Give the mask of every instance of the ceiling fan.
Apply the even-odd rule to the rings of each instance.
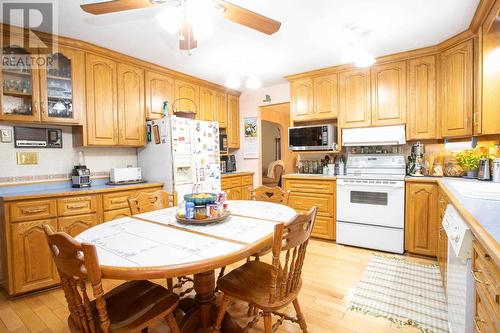
[[[222,14],[224,18],[239,24],[269,35],[272,35],[280,29],[281,23],[272,19],[254,12],[222,0],[210,0],[216,11]],[[85,12],[96,15],[139,9],[157,5],[173,4],[185,8],[186,2],[192,0],[112,0],[108,1],[81,5],[81,7]],[[179,34],[179,45],[181,50],[190,50],[197,47],[197,41],[193,32],[192,23],[187,19],[186,14],[178,26]]]

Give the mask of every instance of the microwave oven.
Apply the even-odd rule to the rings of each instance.
[[[337,142],[337,127],[330,124],[323,125],[316,125],[292,127],[288,127],[288,135],[289,149],[294,151],[313,150],[335,150]]]

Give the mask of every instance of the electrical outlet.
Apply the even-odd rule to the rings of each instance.
[[[0,129],[0,141],[3,143],[7,143],[12,142],[12,130],[10,129]]]
[[[38,163],[38,153],[36,152],[17,152],[17,164],[20,165],[37,165]]]

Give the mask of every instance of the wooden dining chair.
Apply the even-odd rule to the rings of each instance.
[[[277,203],[288,205],[289,198],[290,194],[289,190],[285,191],[279,187],[270,187],[262,185],[256,188],[252,189],[251,194],[251,200],[262,201]]]
[[[272,252],[272,265],[259,261],[250,261],[239,267],[218,280],[218,287],[222,294],[222,300],[212,333],[216,333],[220,331],[221,324],[228,306],[234,297],[249,303],[262,311],[248,324],[244,331],[252,327],[263,313],[265,333],[271,333],[273,329],[271,314],[275,314],[280,317],[274,328],[275,329],[285,320],[289,320],[300,325],[303,332],[307,332],[307,327],[297,299],[302,284],[301,275],[307,247],[315,221],[317,210],[316,205],[307,213],[298,215],[289,225],[279,224],[275,225]],[[278,311],[291,303],[293,303],[297,316],[293,318]],[[284,258],[281,256],[284,251]]]
[[[153,192],[140,192],[136,197],[128,199],[130,211],[133,215],[171,207],[177,206],[177,193],[175,192],[171,193],[161,190]]]
[[[78,242],[67,234],[62,232],[55,233],[49,225],[43,225],[50,249],[58,271],[70,314],[68,320],[68,325],[71,332],[86,333],[101,333],[147,332],[147,328],[153,323],[160,320],[165,320],[172,333],[179,333],[179,329],[174,318],[173,313],[179,302],[179,296],[159,285],[146,280],[129,281],[105,293],[103,289],[99,264],[95,246],[91,244]],[[90,283],[95,299],[91,301],[87,293],[87,283]]]
[[[177,194],[175,191],[171,193],[161,190],[153,192],[141,192],[136,197],[128,199],[130,211],[131,211],[132,215],[150,212],[156,210],[177,206]],[[177,277],[178,281],[174,286],[172,278],[167,278],[167,286],[169,290],[173,290],[177,288],[181,288],[185,283],[190,282],[194,284],[194,282],[192,278],[185,276]],[[195,289],[194,286],[181,292],[181,297]]]

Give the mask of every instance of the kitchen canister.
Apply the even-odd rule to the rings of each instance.
[[[493,182],[495,182],[500,183],[500,158],[495,158],[493,161],[493,174],[492,178]]]

